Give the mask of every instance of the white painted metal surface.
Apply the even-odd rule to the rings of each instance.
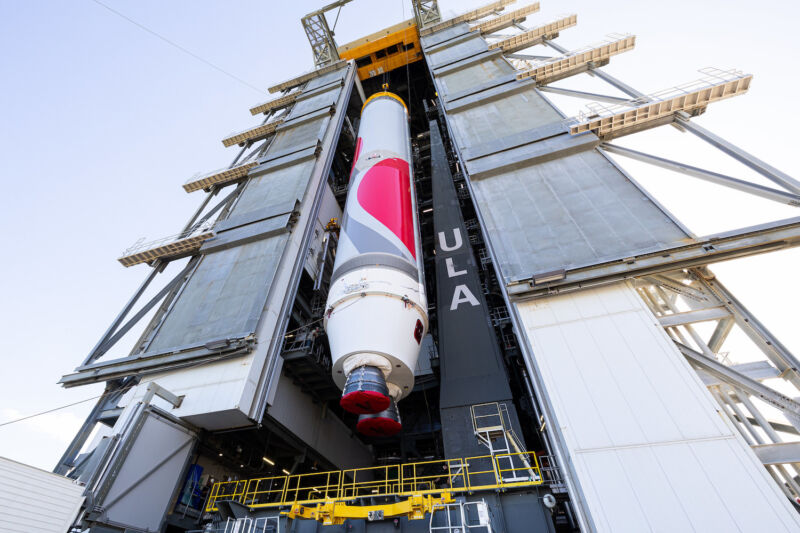
[[[551,404],[596,531],[622,532],[663,531],[754,531],[787,532],[800,530],[800,518],[741,437],[724,420],[696,373],[692,370],[631,286],[620,284],[516,304]]]
[[[428,328],[427,303],[422,265],[422,253],[417,218],[407,109],[399,97],[390,93],[378,93],[366,102],[362,112],[355,158],[327,304],[324,322],[331,350],[333,380],[342,389],[348,374],[360,366],[372,366],[382,370],[392,397],[396,402],[409,394],[414,387],[414,372],[422,340]]]
[[[0,530],[4,533],[65,533],[70,527],[82,504],[84,487],[65,477],[8,459],[0,457]]]

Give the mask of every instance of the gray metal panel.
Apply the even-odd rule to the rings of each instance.
[[[688,236],[666,213],[609,161],[593,148],[598,142],[593,136],[573,137],[560,133],[563,116],[530,85],[515,81],[494,87],[490,82],[504,79],[515,71],[502,57],[489,57],[454,71],[455,65],[438,70],[431,64],[440,96],[446,101],[452,96],[462,96],[447,108],[448,124],[468,174],[479,210],[502,276],[506,282],[534,274],[582,265],[679,242]],[[472,39],[444,48],[452,59],[478,50]],[[443,55],[445,51],[429,54],[429,58]]]
[[[462,23],[421,38],[421,41],[424,48],[432,48],[469,32],[469,25],[466,23]]]
[[[263,210],[264,214],[261,218],[266,218],[291,211],[294,207],[296,202],[303,198],[308,185],[311,170],[314,164],[314,160],[308,160],[299,164],[293,165],[251,178],[233,209],[227,222],[245,216],[250,213]]]
[[[435,69],[443,66],[486,51],[488,50],[488,46],[477,32],[472,38],[461,40],[457,45],[437,48],[428,54],[428,62],[431,67]]]
[[[206,255],[189,281],[147,350],[147,355],[224,338],[237,338],[254,332],[288,236],[283,234]]]
[[[330,115],[325,116],[290,128],[279,128],[271,145],[268,150],[268,154],[272,154],[281,152],[297,146],[307,146],[315,143],[323,136],[330,119]]]
[[[280,215],[262,219],[256,214],[254,214],[252,223],[244,224],[217,234],[214,238],[205,242],[201,249],[201,253],[210,253],[274,236],[289,231],[293,218],[293,213],[285,213]]]
[[[452,102],[487,91],[487,90],[510,84],[516,81],[516,77],[512,72],[503,76],[496,77],[488,81],[465,90],[454,93],[450,93],[444,98],[448,105],[447,108],[451,110]],[[480,100],[483,95],[481,94],[475,97]],[[506,87],[501,88],[506,90]]]
[[[518,146],[501,144],[505,140],[491,141],[482,146],[500,145],[502,149],[488,155],[467,161],[466,166],[471,179],[483,179],[489,176],[564,157],[581,151],[585,151],[597,147],[600,141],[596,136],[592,135],[571,136],[566,134],[545,138],[535,142]],[[519,140],[519,136],[512,136],[512,140]]]
[[[442,90],[442,94],[453,94],[469,90],[473,88],[499,78],[503,78],[514,73],[514,69],[502,57],[494,57],[490,59],[461,69],[450,72],[437,77],[437,82]]]
[[[124,447],[129,447],[117,469],[111,468],[111,477],[106,493],[96,504],[103,508],[101,522],[113,525],[123,525],[133,529],[151,532],[160,531],[163,519],[190,455],[193,451],[195,433],[149,410],[142,413],[144,423],[129,436],[130,441],[124,443]]]
[[[289,120],[330,106],[336,103],[339,95],[339,90],[329,90],[310,97],[306,99],[298,100],[293,107],[287,118]],[[331,86],[331,88],[339,88],[336,86]]]
[[[604,259],[668,245],[687,237],[678,226],[595,149],[504,173],[472,183],[481,212],[506,281],[537,273],[595,263]]]
[[[311,80],[307,84],[303,89],[304,94],[314,89],[322,87],[335,81],[340,80],[347,74],[347,68],[339,68],[341,69],[334,70]]]
[[[260,165],[250,171],[249,176],[253,177],[271,170],[275,170],[307,160],[317,156],[320,148],[320,144],[318,140],[316,143],[303,147],[292,147],[286,150],[280,152],[272,153],[260,160]]]
[[[450,113],[449,117],[456,136],[457,143],[460,149],[464,149],[536,128],[553,124],[560,124],[563,119],[546,101],[539,96],[532,87],[517,93],[504,95],[480,105]]]
[[[456,60],[442,64],[435,71],[437,75],[442,75],[442,76],[465,69],[477,64],[493,59],[498,59],[502,57],[502,51],[498,49],[496,50],[486,50],[475,53],[471,53],[463,57],[457,58]]]
[[[565,133],[565,126],[558,122],[554,122],[549,124],[528,129],[521,132],[514,132],[482,144],[471,145],[462,149],[462,155],[464,159],[468,161],[486,156],[515,147],[540,141],[553,137],[563,135]]]

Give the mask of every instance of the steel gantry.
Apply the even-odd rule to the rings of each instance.
[[[338,8],[339,12],[343,6],[353,0],[338,0],[308,14],[301,19],[301,23],[308,39],[312,50],[314,62],[316,68],[322,67],[338,61],[339,57],[336,44],[334,38],[334,32],[328,24],[325,13]],[[336,23],[333,24],[335,29]]]
[[[794,357],[714,277],[707,264],[792,247],[800,243],[800,217],[700,237],[694,235],[656,202],[616,161],[616,155],[633,158],[791,206],[798,206],[797,181],[693,122],[711,103],[747,92],[752,77],[744,72],[704,69],[702,80],[648,95],[601,70],[613,56],[633,48],[633,36],[617,36],[593,46],[571,51],[554,42],[560,32],[577,24],[574,14],[528,27],[488,5],[425,30],[421,42],[464,176],[464,198],[471,198],[486,246],[477,251],[481,262],[503,282],[502,292],[539,408],[547,450],[563,465],[566,483],[581,527],[587,530],[646,529],[665,524],[650,514],[668,492],[676,494],[673,508],[693,508],[692,491],[749,484],[752,498],[764,502],[758,517],[788,531],[795,516],[788,503],[782,500],[780,518],[768,511],[782,493],[794,501],[798,497],[794,452],[799,449],[796,422],[796,366]],[[611,139],[669,124],[693,134],[777,184],[773,188],[610,143]],[[705,447],[728,453],[726,466],[709,475],[705,464],[681,465],[683,480],[655,472],[680,454]],[[549,84],[583,73],[605,81],[623,95],[597,94]],[[720,349],[732,328],[739,328],[759,349],[733,361]],[[569,118],[546,97],[547,92],[594,101],[583,115]],[[747,513],[710,505],[702,514],[722,520],[745,521]],[[694,307],[652,287],[652,279],[705,302]],[[672,523],[677,530],[703,521],[687,509]],[[537,44],[556,50],[556,56],[536,52]],[[724,411],[726,423],[715,427]]]
[[[716,277],[707,266],[711,263],[794,247],[800,244],[800,216],[702,237],[691,236],[676,246],[649,250],[644,253],[552,271],[539,272],[509,280],[506,289],[512,301],[526,301],[629,279],[634,281],[637,292],[718,401],[720,409],[749,444],[785,494],[793,501],[800,501],[800,404],[794,398],[800,397],[800,362]],[[746,92],[752,76],[735,71],[703,69],[704,79],[648,96],[600,69],[614,54],[633,48],[633,38],[616,37],[598,45],[571,51],[555,43],[552,25],[573,26],[565,19],[529,30],[516,21],[517,35],[506,35],[488,46],[503,49],[509,61],[517,68],[516,79],[531,79],[539,90],[593,101],[587,112],[564,120],[564,126],[574,137],[590,131],[600,137],[599,151],[621,170],[610,155],[634,159],[766,199],[796,207],[800,206],[800,182],[690,120],[702,112],[710,102]],[[612,138],[667,124],[693,134],[773,182],[777,187],[766,186],[608,142]],[[581,73],[590,73],[628,96],[621,97],[547,86],[549,82]],[[725,342],[732,330],[739,329],[752,343],[751,352],[734,355],[722,350]],[[528,47],[543,43],[562,55],[555,57],[529,55]]]
[[[414,13],[418,28],[422,29],[430,25],[440,22],[441,18],[441,14],[439,9],[437,0],[413,0]]]

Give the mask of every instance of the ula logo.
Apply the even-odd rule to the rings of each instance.
[[[472,306],[479,306],[479,302],[466,284],[457,284],[454,289],[450,306],[451,311],[457,310],[459,305],[463,303],[468,303]],[[438,232],[439,249],[443,252],[451,252],[462,248],[463,244],[462,236],[459,228],[453,228],[454,244],[448,245],[445,232]],[[454,278],[468,274],[466,270],[457,270],[452,257],[447,257],[445,260],[448,278]]]

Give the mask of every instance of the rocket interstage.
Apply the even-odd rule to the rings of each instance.
[[[333,380],[344,391],[340,404],[347,411],[361,415],[358,430],[370,435],[391,435],[401,430],[395,403],[409,394],[414,387],[414,372],[422,339],[428,328],[427,303],[425,291],[415,193],[411,165],[411,151],[407,109],[400,97],[388,92],[380,92],[369,98],[362,109],[359,133],[325,314],[325,327],[331,348]]]

